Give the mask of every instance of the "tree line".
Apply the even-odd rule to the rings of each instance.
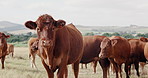
[[[5,32],[4,33],[11,36],[10,37],[10,38],[7,39],[7,42],[10,43],[22,42],[26,42],[26,44],[28,40],[32,37],[37,37],[37,35],[31,32],[29,32],[25,34],[12,34]]]
[[[142,37],[148,38],[148,33],[143,33],[145,34],[140,33],[134,34],[123,32],[125,33],[121,32],[123,33],[113,32],[115,33],[108,33],[98,34],[100,35],[109,37],[114,36],[121,36],[125,38],[129,38],[127,39],[131,38],[135,38]],[[97,35],[95,33],[92,32],[84,34],[85,36],[92,35]]]
[[[7,39],[7,42],[10,43],[23,42],[27,43],[28,40],[32,37],[37,37],[37,34],[30,32],[29,32],[25,34],[12,34],[5,32],[4,33],[11,36],[10,37],[10,38]],[[134,34],[128,33],[121,33],[115,32],[113,33],[108,33],[98,34],[100,35],[109,37],[114,36],[121,36],[125,38],[134,38],[143,37],[148,38],[148,33],[143,34],[141,33]],[[85,33],[84,36],[93,35],[98,35],[92,32],[88,32],[90,33]]]

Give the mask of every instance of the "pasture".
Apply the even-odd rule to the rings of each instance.
[[[5,64],[5,68],[4,70],[0,69],[0,78],[47,78],[47,75],[45,70],[42,64],[41,65],[41,61],[39,57],[36,57],[36,64],[38,68],[38,70],[36,69],[31,68],[30,61],[28,57],[28,47],[15,47],[14,56],[12,59],[11,55],[6,56]],[[88,63],[88,68],[86,69],[81,69],[81,65],[80,64],[79,78],[102,78],[103,72],[102,74],[102,69],[101,69],[99,64],[98,63],[97,69],[97,73],[95,73],[93,72],[93,68],[90,63],[89,65]],[[73,73],[72,68],[69,64],[68,69],[68,78],[74,78],[74,74]],[[139,78],[148,78],[148,74],[147,76],[148,70],[148,65],[146,65],[144,71],[144,75],[140,75],[142,76],[140,77]],[[132,73],[131,78],[138,78],[135,74],[135,71],[132,71]],[[108,78],[115,78],[115,74],[112,74],[110,71],[110,77]],[[125,78],[125,74],[123,69],[123,78]],[[1,68],[1,64],[0,62],[0,66]],[[56,77],[56,72],[55,75]]]

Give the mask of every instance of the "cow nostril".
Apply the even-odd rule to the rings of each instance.
[[[99,54],[99,58],[102,58],[104,56],[101,54]]]
[[[43,43],[46,43],[46,41],[43,41]]]

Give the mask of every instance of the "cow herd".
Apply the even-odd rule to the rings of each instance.
[[[143,37],[139,39],[127,39],[122,37],[116,36],[109,37],[96,35],[94,36],[82,36],[81,32],[72,24],[64,25],[67,23],[63,20],[56,20],[51,16],[47,14],[44,14],[39,17],[35,22],[33,21],[27,21],[25,24],[26,27],[30,29],[38,31],[37,32],[37,38],[30,38],[28,41],[29,52],[29,56],[31,59],[31,65],[33,68],[37,68],[36,64],[35,63],[35,56],[38,55],[41,59],[41,61],[43,65],[46,70],[48,77],[49,78],[54,78],[54,73],[57,69],[57,78],[67,78],[68,76],[68,70],[67,65],[71,64],[74,74],[75,78],[78,78],[79,68],[79,63],[83,64],[87,64],[91,62],[93,62],[94,72],[96,72],[96,66],[99,61],[99,63],[103,72],[103,78],[108,78],[108,72],[110,67],[112,66],[116,74],[116,78],[122,78],[122,66],[124,63],[124,69],[126,74],[126,78],[130,78],[130,73],[132,63],[135,67],[137,74],[137,76],[140,76],[139,69],[139,63],[142,62],[146,63],[148,59],[148,39]],[[13,57],[14,47],[14,46],[10,44],[7,44],[6,38],[9,38],[10,36],[3,33],[0,33],[0,56],[2,64],[2,69],[4,68],[4,64],[5,56],[11,53]]]

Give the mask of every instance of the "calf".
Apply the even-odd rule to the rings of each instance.
[[[35,59],[36,53],[39,57],[40,55],[39,56],[38,43],[38,39],[36,38],[31,38],[28,40],[29,54],[29,58],[31,58],[31,67],[34,68],[34,67],[37,68],[35,61]]]
[[[11,52],[12,58],[14,54],[14,45],[10,44],[7,44],[7,54],[8,56]]]
[[[7,43],[6,38],[8,38],[11,36],[7,35],[3,34],[5,33],[0,32],[0,57],[2,65],[2,69],[4,69],[4,65],[5,57],[7,54]]]

